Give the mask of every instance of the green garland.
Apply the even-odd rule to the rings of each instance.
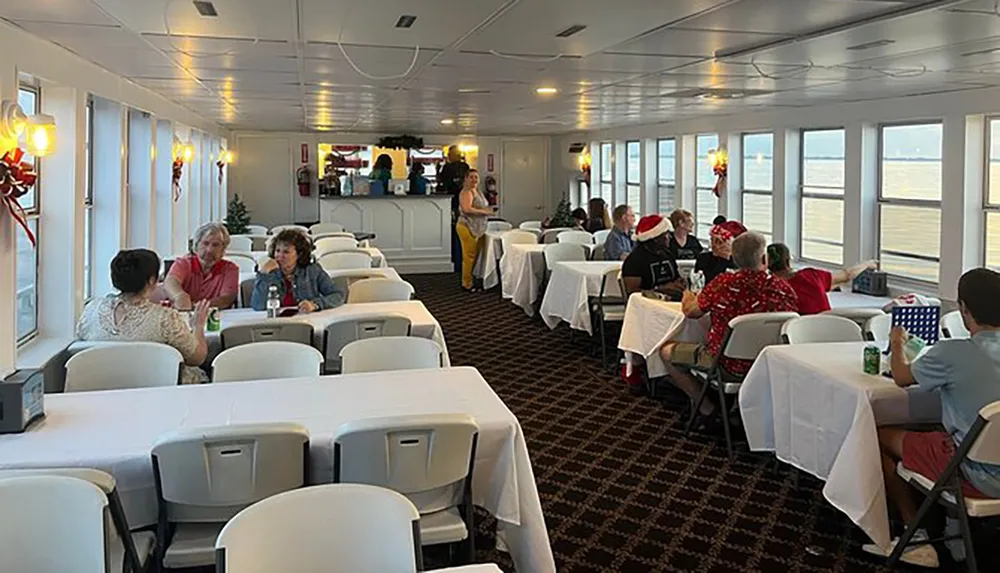
[[[421,138],[403,134],[398,136],[387,136],[380,139],[377,143],[378,147],[390,149],[420,149],[424,148],[424,140]]]

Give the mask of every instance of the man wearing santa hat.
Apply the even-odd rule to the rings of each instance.
[[[669,221],[658,214],[643,216],[637,225],[635,237],[638,243],[622,264],[622,276],[627,294],[642,290],[655,290],[667,295],[673,300],[679,300],[685,288],[685,282],[678,271],[676,262],[669,248],[668,233],[670,226]]]
[[[721,274],[737,268],[732,259],[732,244],[734,239],[748,230],[738,221],[724,220],[722,222],[714,225],[710,230],[711,250],[700,253],[696,260],[695,271],[701,271],[704,275],[706,285]]]

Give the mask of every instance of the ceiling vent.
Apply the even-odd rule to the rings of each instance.
[[[217,17],[218,13],[215,7],[212,2],[208,1],[198,0],[193,0],[193,4],[201,16],[208,17]]]
[[[881,39],[883,40],[878,40],[847,47],[846,50],[851,51],[860,51],[878,47],[886,46],[895,43],[895,41],[890,39]]]
[[[457,91],[462,94],[473,95],[477,95],[490,94],[491,90],[484,88],[461,88]]]
[[[416,16],[408,15],[401,15],[395,24],[395,28],[404,28],[404,29],[412,27],[416,20]]]
[[[586,144],[578,142],[570,144],[569,149],[569,153],[580,153],[586,148]]]
[[[556,37],[563,38],[567,38],[576,34],[582,31],[588,27],[585,25],[576,24],[571,26],[556,34]]]
[[[1000,52],[1000,47],[991,48],[969,52],[961,54],[961,57],[968,57],[980,55],[985,55]]]

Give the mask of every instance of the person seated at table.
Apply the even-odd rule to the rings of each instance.
[[[727,222],[727,218],[725,216],[721,215],[717,215],[713,220],[712,224],[715,225],[719,225]]]
[[[223,258],[230,241],[230,236],[225,226],[220,223],[211,222],[203,225],[196,230],[192,239],[189,254],[176,259],[170,267],[162,286],[165,293],[175,308],[182,310],[190,310],[194,302],[208,300],[210,306],[221,309],[229,308],[235,303],[239,289],[240,276],[239,267],[234,263]]]
[[[635,224],[635,216],[631,207],[623,204],[618,206],[614,209],[613,216],[614,225],[607,237],[604,244],[604,255],[606,260],[613,261],[624,261],[633,250],[636,243],[632,236],[633,228]]]
[[[608,212],[607,203],[601,198],[595,197],[588,200],[588,219],[584,229],[589,232],[594,233],[603,230],[612,228],[612,221]]]
[[[267,259],[260,263],[252,295],[251,305],[254,310],[265,310],[270,286],[276,286],[281,302],[281,307],[297,307],[299,311],[305,313],[337,307],[346,301],[346,292],[335,284],[323,267],[312,259],[312,245],[308,237],[296,230],[286,229],[273,238],[269,246]]]
[[[150,297],[157,285],[160,262],[158,255],[148,249],[121,250],[113,259],[110,266],[112,284],[120,292],[103,298],[96,298],[86,305],[76,327],[76,337],[84,341],[105,341],[156,342],[175,347],[181,354],[185,363],[181,373],[181,383],[199,383],[206,378],[198,366],[205,361],[208,349],[205,337],[205,326],[210,306],[208,298],[194,304],[194,311],[191,323],[177,310],[153,302]]]
[[[912,492],[895,470],[900,460],[904,467],[936,481],[943,472],[983,407],[1000,399],[1000,304],[1000,273],[984,268],[976,268],[963,273],[958,284],[958,303],[963,321],[972,336],[967,339],[948,339],[937,342],[912,363],[907,363],[903,350],[909,334],[901,327],[894,327],[890,337],[890,365],[893,380],[897,386],[904,388],[914,385],[923,390],[935,390],[940,394],[943,431],[913,431],[887,425],[877,429],[887,498],[907,525],[915,519],[918,510]],[[976,462],[966,459],[961,464],[959,477],[964,497],[976,498],[1000,498],[1000,465]],[[927,544],[906,548],[901,561],[927,567],[938,567],[938,556],[932,545]],[[928,540],[927,532],[921,528],[915,532],[912,541]],[[879,555],[889,555],[873,544],[867,544],[864,550]]]
[[[743,225],[736,221],[725,221],[712,227],[710,231],[711,249],[702,253],[697,256],[694,270],[702,272],[705,278],[706,285],[718,276],[731,270],[735,270],[737,266],[732,259],[732,246],[733,240],[747,231]]]
[[[695,222],[693,214],[689,211],[681,209],[676,209],[669,216],[673,229],[669,236],[669,246],[675,259],[680,260],[694,260],[703,252],[704,248],[698,239],[694,236]]]
[[[668,341],[660,350],[660,354],[674,383],[689,396],[693,404],[701,390],[701,384],[690,374],[689,369],[709,370],[720,352],[731,320],[740,316],[757,313],[798,311],[797,296],[787,282],[768,273],[766,263],[766,240],[759,233],[747,232],[733,240],[731,245],[732,257],[738,269],[735,273],[722,273],[697,295],[688,290],[683,293],[682,311],[688,319],[697,319],[710,314],[711,326],[705,344]],[[722,358],[719,365],[725,379],[737,380],[749,371],[752,361]],[[717,406],[707,398],[701,405],[700,414],[710,416]]]
[[[796,270],[792,267],[790,251],[785,244],[776,243],[768,246],[767,252],[768,260],[768,267],[772,274],[787,281],[797,293],[799,301],[799,313],[803,315],[816,314],[832,310],[826,293],[841,285],[848,285],[865,270],[877,268],[874,261],[865,262],[833,272],[810,267]]]
[[[425,169],[424,164],[419,162],[413,162],[408,178],[409,182],[409,186],[408,195],[426,195],[429,182],[425,176],[424,178]]]
[[[586,231],[586,225],[588,217],[587,212],[581,208],[577,208],[572,211],[571,216],[574,222],[573,230],[579,230]]]
[[[621,275],[627,295],[643,290],[654,290],[665,294],[672,300],[679,300],[685,286],[685,282],[680,273],[667,245],[667,235],[670,228],[667,220],[659,215],[648,215],[641,218],[636,229],[636,246],[622,263]]]

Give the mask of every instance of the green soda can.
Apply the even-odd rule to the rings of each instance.
[[[878,375],[879,373],[881,360],[880,351],[876,346],[870,345],[865,347],[864,352],[864,372],[867,374]]]
[[[221,323],[220,312],[218,308],[213,307],[209,309],[206,323],[207,331],[212,332],[217,332],[221,330]]]

